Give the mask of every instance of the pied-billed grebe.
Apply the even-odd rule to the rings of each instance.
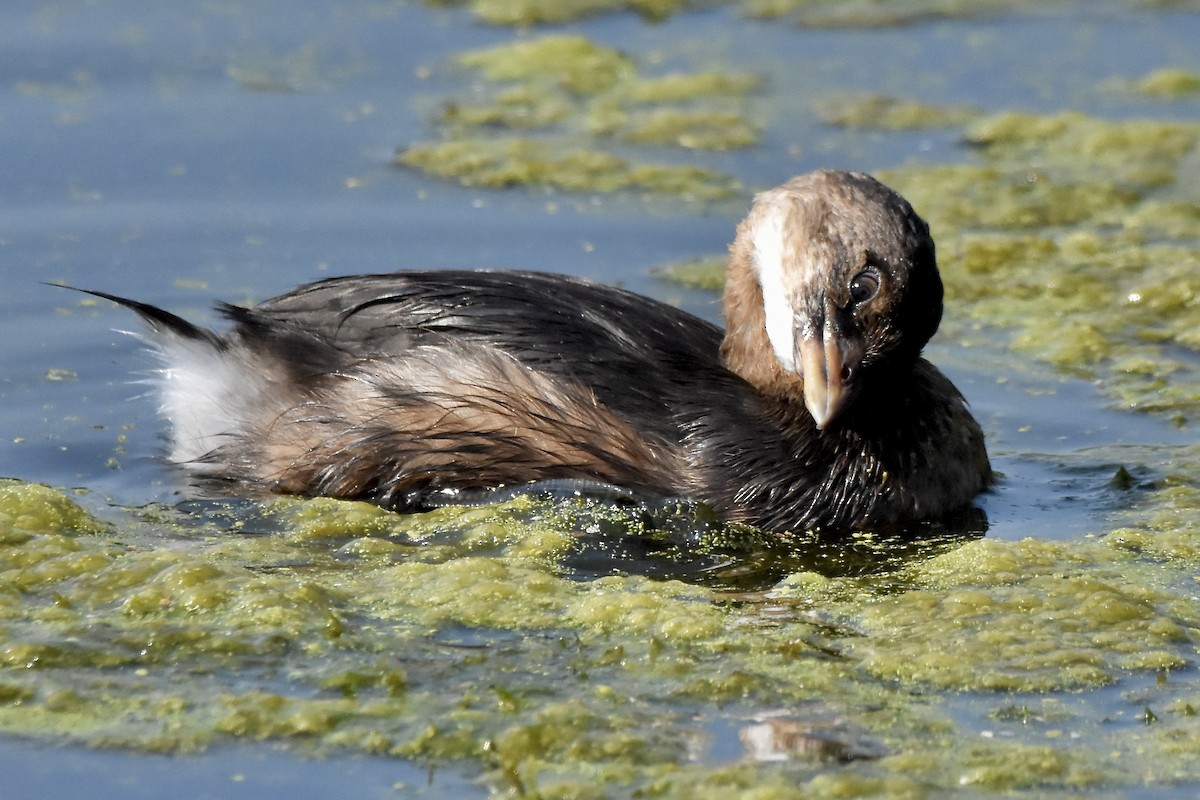
[[[953,384],[919,355],[941,321],[942,287],[927,226],[900,196],[865,174],[820,170],[758,195],[731,248],[724,299],[726,330],[654,300],[582,279],[533,272],[439,271],[341,277],[310,284],[250,309],[221,305],[233,329],[218,335],[152,306],[94,291],[141,314],[162,357],[163,412],[173,425],[171,458],[199,473],[291,493],[365,499],[401,510],[421,510],[435,494],[558,479],[602,482],[648,493],[702,500],[726,518],[777,531],[840,531],[936,518],[967,506],[992,480],[981,431]]]

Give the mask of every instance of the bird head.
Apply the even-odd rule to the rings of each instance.
[[[742,259],[761,295],[761,330],[782,373],[801,382],[804,404],[820,430],[833,426],[868,384],[895,368],[911,367],[941,321],[943,289],[928,227],[901,196],[864,173],[821,171],[803,175],[758,196],[747,219],[742,223],[733,250],[733,260]],[[731,308],[727,289],[727,317]],[[727,318],[730,327],[738,322]]]

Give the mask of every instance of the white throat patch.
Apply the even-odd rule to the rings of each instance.
[[[784,285],[784,231],[787,221],[787,207],[781,203],[777,203],[757,220],[750,234],[753,250],[752,266],[761,288],[764,306],[766,332],[777,359],[787,371],[796,371],[795,354],[795,311]]]

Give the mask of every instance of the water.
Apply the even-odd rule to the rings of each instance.
[[[183,489],[161,460],[162,440],[154,402],[129,375],[149,366],[136,339],[110,331],[137,328],[127,314],[106,305],[81,310],[79,297],[45,283],[57,282],[138,297],[199,321],[212,321],[210,301],[253,302],[325,275],[416,267],[514,267],[560,271],[614,281],[715,319],[718,310],[711,296],[679,289],[651,277],[651,267],[722,250],[743,206],[704,208],[663,200],[478,191],[436,182],[389,164],[395,147],[435,136],[426,117],[462,79],[444,62],[459,50],[509,41],[510,31],[473,24],[465,10],[429,9],[414,3],[129,3],[8,3],[0,14],[0,136],[5,144],[0,173],[0,364],[0,475],[88,490],[120,507],[180,500]],[[709,59],[768,74],[769,89],[751,104],[768,124],[761,147],[701,157],[753,188],[777,183],[790,174],[823,165],[876,169],[913,161],[939,163],[971,158],[946,131],[879,133],[830,129],[814,118],[811,101],[849,91],[918,96],[994,109],[1085,109],[1110,116],[1197,117],[1197,102],[1161,106],[1099,86],[1114,76],[1138,76],[1164,65],[1200,71],[1200,16],[1188,8],[1147,11],[1120,4],[1064,3],[1053,8],[872,30],[816,30],[752,22],[720,8],[681,15],[658,26],[621,14],[569,26],[608,44],[688,69]],[[1003,348],[965,353],[947,341],[930,350],[964,391],[985,428],[1003,483],[981,502],[997,538],[1074,538],[1100,529],[1124,501],[1108,485],[1118,465],[1138,469],[1154,456],[1139,447],[1187,444],[1190,436],[1158,419],[1110,410],[1098,390],[1083,381],[1016,368]],[[37,787],[27,796],[155,797],[165,781],[185,783],[173,796],[325,796],[351,784],[361,796],[471,796],[484,790],[456,775],[421,784],[425,772],[399,761],[355,759],[310,762],[267,749],[237,750],[181,760],[64,749],[0,741],[0,761],[11,785]]]
[[[133,755],[107,751],[51,747],[19,741],[7,741],[0,749],[0,765],[10,780],[4,796],[13,800],[68,796],[85,800],[108,800],[117,796],[129,800],[154,800],[167,794],[177,798],[220,798],[224,800],[253,800],[266,797],[311,798],[339,796],[353,786],[354,797],[373,799],[444,797],[465,798],[488,796],[484,787],[451,772],[426,769],[392,759],[346,758],[336,760],[300,759],[268,748],[252,746],[188,756]]]

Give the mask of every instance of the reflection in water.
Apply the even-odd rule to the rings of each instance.
[[[748,758],[757,761],[784,761],[794,759],[845,762],[882,757],[883,753],[880,747],[851,731],[841,721],[816,721],[780,717],[763,719],[741,727],[737,734]]]

